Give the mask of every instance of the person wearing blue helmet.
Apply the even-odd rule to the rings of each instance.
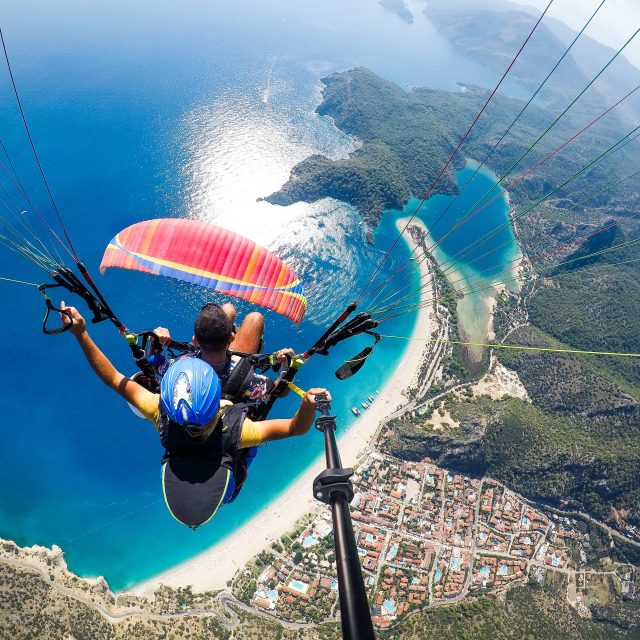
[[[246,418],[246,408],[229,406],[221,410],[221,383],[214,369],[199,358],[187,357],[174,361],[162,379],[159,402],[154,397],[151,406],[140,406],[139,409],[157,425],[165,452],[162,473],[163,493],[168,509],[178,521],[191,526],[196,526],[212,518],[220,506],[235,499],[246,477],[246,471],[250,463],[247,454],[251,449],[240,449],[241,432]]]
[[[248,419],[249,405],[222,399],[222,386],[215,369],[201,358],[187,357],[176,360],[167,370],[162,379],[160,393],[153,393],[117,370],[89,336],[84,319],[74,307],[66,307],[62,301],[60,309],[67,311],[74,320],[69,332],[75,337],[94,372],[110,388],[117,392],[156,427],[165,451],[162,462],[162,484],[166,504],[173,517],[181,523],[195,528],[211,520],[222,505],[234,501],[246,479],[247,471],[257,446],[264,443],[307,433],[314,422],[317,394],[329,394],[326,389],[314,388],[306,392],[295,415],[288,419],[275,419],[258,422]],[[71,322],[66,314],[60,314],[63,324]]]
[[[160,403],[163,410],[173,421],[183,425],[193,425],[197,427],[208,424],[217,414],[220,406],[221,394],[221,385],[218,375],[212,367],[201,359],[189,357],[176,360],[168,369],[161,382]]]

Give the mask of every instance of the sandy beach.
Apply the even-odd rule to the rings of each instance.
[[[237,571],[268,545],[290,530],[303,515],[326,507],[313,499],[311,490],[313,479],[326,465],[322,454],[293,484],[245,525],[206,551],[130,589],[135,594],[151,597],[160,584],[178,588],[190,585],[197,591],[224,589]],[[339,445],[344,467],[355,466],[359,457],[364,455],[381,422],[407,401],[403,392],[419,372],[427,342],[419,341],[408,345],[395,372],[371,405],[346,433],[339,438]],[[430,336],[430,305],[418,311],[413,335],[423,340]],[[420,265],[421,274],[427,282],[428,261],[424,260]],[[432,294],[430,285],[422,290],[422,300],[430,300]],[[407,223],[405,219],[397,222],[399,229]]]

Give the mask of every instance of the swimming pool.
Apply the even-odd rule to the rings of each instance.
[[[316,537],[312,534],[308,534],[305,538],[302,545],[304,549],[314,545],[318,542]]]
[[[299,592],[304,594],[308,591],[309,585],[306,583],[302,582],[298,580],[292,580],[289,585],[291,588]]]

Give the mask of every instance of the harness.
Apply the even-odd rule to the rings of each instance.
[[[313,354],[326,355],[333,346],[353,336],[366,334],[374,338],[374,343],[343,364],[336,372],[336,376],[341,380],[351,377],[362,367],[382,337],[372,330],[379,325],[380,320],[374,320],[369,312],[360,313],[347,321],[357,306],[353,301],[310,348],[302,354],[288,359],[284,368],[280,366],[273,354],[254,354],[231,352],[241,358],[223,384],[223,397],[235,403],[246,404],[249,408],[248,412],[252,420],[264,420],[277,400],[288,388],[302,396],[304,392],[293,383],[298,371]],[[118,319],[96,286],[83,263],[76,261],[76,266],[90,287],[91,292],[70,269],[59,265],[48,273],[55,282],[38,286],[45,300],[46,314],[43,323],[43,333],[61,333],[70,329],[74,321],[68,310],[61,310],[54,305],[47,294],[48,289],[61,287],[83,298],[94,314],[93,323],[110,320],[128,343],[134,360],[141,373],[135,380],[154,393],[159,393],[160,385],[151,356],[162,352],[163,348],[157,336],[151,331],[131,332]],[[279,374],[264,398],[247,398],[251,378],[258,371],[264,372],[270,368]],[[189,343],[172,340],[164,347],[173,358],[188,353],[195,355],[198,348]],[[67,315],[68,323],[60,328],[50,329],[47,325],[51,312]]]
[[[222,386],[222,398],[230,401],[235,404],[239,403],[247,405],[249,417],[253,420],[260,420],[266,417],[265,409],[270,395],[276,384],[271,378],[264,376],[264,393],[256,397],[252,397],[257,375],[265,372],[269,369],[277,370],[278,366],[274,366],[274,359],[272,355],[247,354],[231,351],[228,355],[240,357],[226,376],[223,371],[220,375]]]
[[[222,398],[230,401],[234,403],[245,402],[257,369],[253,359],[248,356],[241,356],[224,381],[222,381]]]
[[[222,409],[216,428],[205,438],[192,437],[184,426],[170,419],[161,404],[160,408],[159,423],[160,441],[166,452],[162,459],[162,464],[173,458],[210,460],[218,462],[220,466],[226,468],[232,473],[235,485],[235,490],[230,502],[237,496],[247,476],[246,461],[250,449],[239,449],[242,426],[248,415],[250,407],[245,404],[238,404],[227,406]]]

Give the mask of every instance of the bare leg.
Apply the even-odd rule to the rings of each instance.
[[[230,349],[247,353],[255,353],[260,350],[262,339],[264,332],[264,316],[258,312],[253,312],[246,315],[233,340],[230,345]]]
[[[221,306],[221,308],[225,313],[229,319],[232,325],[234,324],[236,319],[237,311],[234,305],[230,303],[226,303]]]

